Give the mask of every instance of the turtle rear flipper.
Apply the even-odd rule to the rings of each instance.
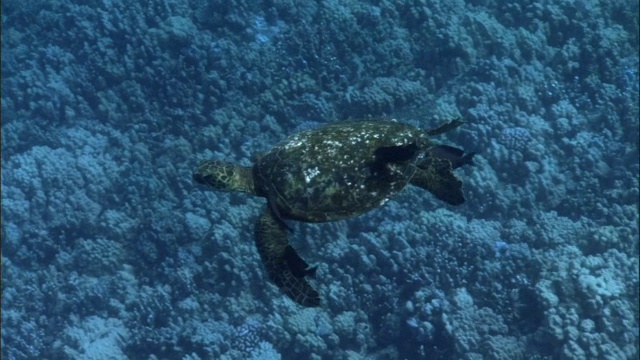
[[[435,145],[428,150],[431,156],[441,159],[449,160],[453,169],[460,167],[467,164],[472,165],[473,163],[473,158],[476,154],[476,152],[472,152],[466,153],[462,149],[446,145]]]
[[[315,275],[315,268],[309,268],[307,263],[302,259],[288,243],[287,238],[287,230],[274,214],[269,206],[260,217],[256,226],[256,244],[262,261],[269,277],[287,296],[300,305],[308,307],[315,307],[320,305],[320,295],[309,283],[305,277]]]
[[[414,143],[410,143],[406,145],[380,147],[374,150],[374,162],[369,165],[371,174],[375,176],[382,176],[387,177],[388,173],[387,164],[392,163],[401,163],[409,161],[415,158],[420,150],[418,146]],[[391,179],[386,179],[387,181],[391,181]]]
[[[460,205],[465,201],[462,189],[462,181],[456,177],[452,170],[452,166],[449,160],[428,157],[421,162],[418,166],[419,168],[410,181],[411,184],[430,191],[435,197],[452,205]]]
[[[464,123],[462,119],[458,117],[448,122],[443,124],[436,128],[432,129],[426,131],[429,136],[433,136],[442,134],[451,130],[458,127]]]

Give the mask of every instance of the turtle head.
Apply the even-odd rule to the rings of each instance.
[[[251,193],[255,193],[255,189],[253,179],[252,168],[242,166],[232,163],[215,160],[209,160],[201,163],[193,174],[193,180],[198,183],[208,186],[215,190],[224,191],[239,191]]]

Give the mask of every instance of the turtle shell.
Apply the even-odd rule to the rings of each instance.
[[[302,221],[319,222],[338,220],[358,215],[382,205],[408,184],[416,170],[415,161],[429,145],[428,133],[413,126],[393,121],[353,121],[336,123],[294,134],[257,159],[254,169],[254,178],[261,194],[268,198],[272,207],[283,217]]]

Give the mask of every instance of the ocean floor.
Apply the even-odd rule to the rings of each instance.
[[[42,359],[263,359],[600,360],[639,358],[639,0],[440,0],[362,1],[146,0],[30,1],[2,1],[2,359]],[[408,187],[384,206],[351,220],[316,224],[289,221],[291,246],[318,271],[312,281],[322,299],[320,308],[303,308],[287,298],[269,281],[254,243],[254,224],[267,202],[249,194],[210,191],[192,181],[192,172],[201,160],[218,159],[250,165],[255,157],[295,132],[346,119],[392,118],[426,129],[460,116],[466,123],[436,140],[477,153],[473,164],[454,170],[464,184],[465,204],[450,207],[422,189]]]

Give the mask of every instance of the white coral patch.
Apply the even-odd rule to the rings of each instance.
[[[320,173],[318,167],[314,167],[316,168],[312,168],[304,170],[303,173],[305,177],[305,181],[308,183],[316,176]]]

